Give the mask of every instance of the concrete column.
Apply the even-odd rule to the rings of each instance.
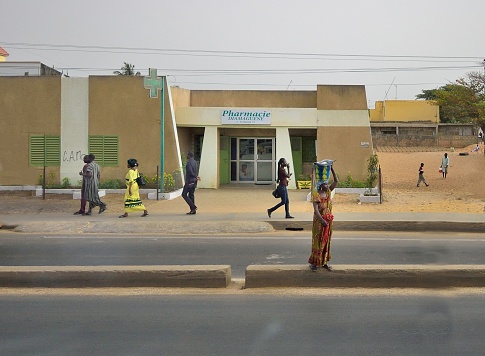
[[[289,131],[287,127],[276,127],[276,164],[283,156],[290,165],[290,172],[294,173],[293,168],[294,167],[293,163]],[[289,182],[288,189],[296,189],[296,177],[292,176]]]
[[[82,178],[78,175],[84,164],[83,159],[83,155],[88,153],[88,126],[89,100],[88,96],[89,90],[89,78],[71,78],[63,77],[61,80],[61,155],[60,178],[68,178],[73,185]]]
[[[206,126],[205,129],[199,171],[199,175],[202,179],[198,183],[198,188],[211,188],[215,189],[219,188],[219,168],[218,164],[219,152],[219,143],[218,130],[217,126]]]

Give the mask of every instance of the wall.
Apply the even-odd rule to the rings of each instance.
[[[231,91],[221,91],[201,90],[203,91],[191,90],[191,97],[190,106],[195,107],[236,107],[259,108],[316,108],[316,93],[313,91],[243,91],[239,90]]]
[[[350,173],[354,179],[365,180],[367,176],[367,160],[373,153],[373,146],[370,127],[365,90],[365,86],[318,86],[318,118],[317,141],[317,160],[330,159],[337,160],[333,167],[342,181]]]
[[[42,172],[42,168],[29,166],[29,134],[60,135],[61,97],[61,77],[0,77],[0,130],[2,137],[0,144],[0,185],[34,185],[38,183],[39,176]],[[48,168],[47,175],[52,172],[57,180],[59,177],[59,167]]]
[[[89,90],[89,82],[88,78],[69,78],[61,77],[61,154],[60,179],[68,178],[72,185],[83,179],[78,173],[84,165],[83,156],[88,153],[88,131],[89,119],[88,115],[89,109],[89,100],[88,96]]]
[[[439,106],[433,104],[433,101],[413,100],[386,100],[385,102],[381,101],[377,101],[375,104],[375,109],[370,109],[370,122],[426,122],[439,123]]]

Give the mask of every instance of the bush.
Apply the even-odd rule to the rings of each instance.
[[[175,190],[175,181],[173,177],[170,173],[164,173],[164,192],[171,192]]]
[[[356,180],[355,181],[349,173],[345,181],[339,181],[338,186],[338,188],[365,188],[367,183],[362,181]]]
[[[99,189],[121,189],[126,188],[126,184],[120,179],[109,179],[99,183]]]

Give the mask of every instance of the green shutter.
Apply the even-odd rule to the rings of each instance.
[[[94,154],[96,158],[96,162],[101,166],[118,166],[119,140],[117,136],[89,136],[89,153]]]
[[[60,136],[31,135],[29,139],[29,160],[30,166],[36,166],[40,167],[44,166],[60,166]]]

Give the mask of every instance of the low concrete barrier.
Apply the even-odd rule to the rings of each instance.
[[[308,265],[249,265],[246,270],[245,288],[279,287],[310,287],[377,288],[437,288],[460,287],[485,287],[485,265],[424,266],[408,265],[334,265],[332,272],[324,269],[319,269],[315,272],[311,271]]]
[[[391,231],[414,232],[453,232],[482,233],[485,231],[485,222],[463,222],[429,221],[334,221],[333,226],[334,231]],[[267,222],[276,230],[299,230],[312,231],[312,221],[307,221],[269,220],[268,218]]]
[[[38,287],[61,288],[106,287],[164,287],[207,288],[225,288],[231,283],[231,267],[227,265],[193,265],[163,266],[158,265],[154,266],[0,266],[0,287]]]

